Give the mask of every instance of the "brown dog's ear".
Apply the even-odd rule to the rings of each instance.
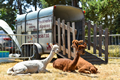
[[[78,45],[78,49],[83,49],[81,48],[85,49],[87,45],[84,41],[84,44]]]
[[[87,45],[85,42],[83,45],[80,46],[85,49]]]
[[[78,43],[78,45],[83,45],[83,40],[79,40]]]
[[[73,48],[77,48],[78,46],[78,40],[73,40],[72,42],[72,46]]]
[[[78,49],[85,49],[87,47],[83,45],[79,45]]]
[[[80,40],[77,42],[82,43],[83,43],[83,40]]]
[[[78,40],[73,40],[72,43],[74,43],[78,42]]]

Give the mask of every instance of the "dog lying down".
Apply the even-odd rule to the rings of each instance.
[[[33,60],[20,62],[15,65],[7,70],[7,74],[10,75],[14,75],[12,76],[17,75],[30,75],[30,73],[43,73],[41,72],[45,73],[43,72],[48,72],[46,69],[47,64],[51,61],[54,55],[54,54],[59,52],[59,46],[58,45],[54,45],[50,44],[52,49],[51,50],[51,51],[48,57],[42,60]]]

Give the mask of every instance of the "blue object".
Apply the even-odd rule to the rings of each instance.
[[[9,57],[9,51],[0,51],[0,58],[7,57]]]

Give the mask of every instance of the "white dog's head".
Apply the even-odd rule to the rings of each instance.
[[[54,52],[54,53],[58,53],[59,51],[59,47],[56,43],[54,46],[51,42],[50,45],[51,47]]]

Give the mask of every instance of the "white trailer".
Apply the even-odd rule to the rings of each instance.
[[[71,6],[60,5],[57,5],[50,7],[42,9],[41,9],[38,11],[36,11],[21,15],[16,18],[16,34],[26,34],[33,35],[34,41],[35,42],[32,42],[30,37],[29,36],[23,37],[22,36],[22,40],[21,42],[21,37],[17,37],[18,41],[21,46],[22,50],[22,54],[23,53],[25,54],[21,55],[25,57],[30,56],[26,54],[30,54],[33,52],[33,47],[30,47],[30,45],[35,45],[35,53],[34,57],[35,59],[39,59],[41,55],[45,53],[49,53],[51,49],[49,45],[49,43],[53,43],[54,38],[53,36],[53,32],[54,26],[53,26],[55,21],[54,20],[54,16],[57,20],[57,18],[60,18],[60,20],[65,20],[65,22],[75,22],[75,27],[77,30],[77,39],[82,39],[81,37],[80,30],[82,33],[82,20],[84,19],[84,15],[82,10],[79,8],[78,8]],[[26,53],[27,47],[29,51]]]

